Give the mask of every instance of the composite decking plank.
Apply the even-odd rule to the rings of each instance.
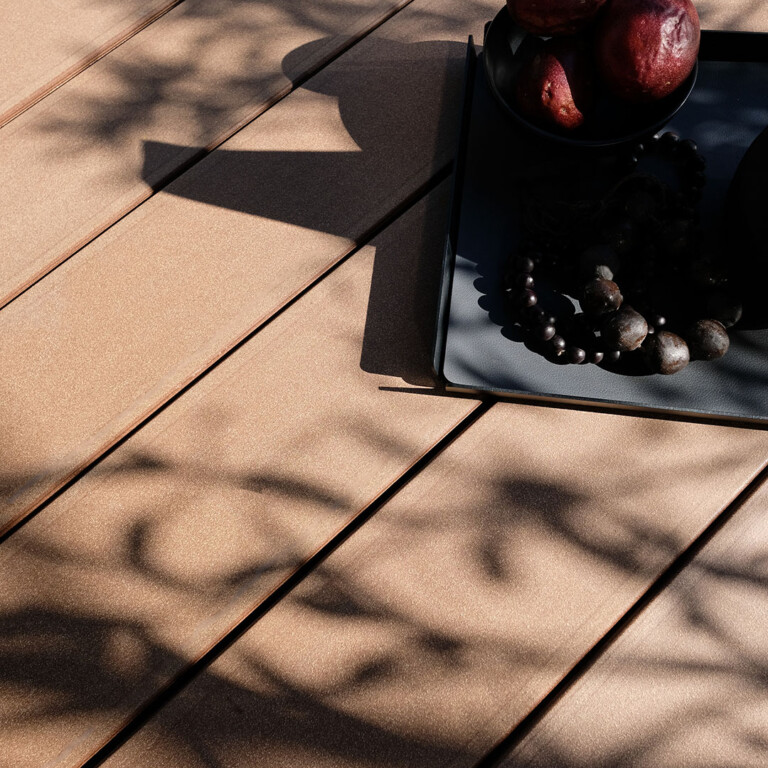
[[[418,0],[222,146],[0,313],[0,417],[4,426],[0,527],[11,527],[219,358],[304,287],[355,247],[355,242],[450,162],[455,148],[468,28],[481,31],[492,2]]]
[[[290,92],[298,82],[405,5],[411,0],[325,0],[316,4],[295,0],[225,0],[213,3],[203,0],[187,0],[100,60],[0,131],[0,208],[5,214],[0,234],[0,307],[5,305],[152,195],[153,191]]]
[[[422,295],[436,290],[450,183],[444,184],[337,269],[105,459],[0,547],[0,751],[14,768],[44,765],[77,766],[99,749],[130,716],[225,635],[323,545],[352,520],[479,405],[476,400],[434,397],[426,388],[403,392],[403,379],[418,383],[429,364],[431,305]]]
[[[768,698],[765,683],[768,672],[768,656],[765,639],[768,622],[768,593],[766,589],[768,548],[768,483],[763,482],[698,554],[567,691],[505,759],[498,763],[499,768],[580,768],[584,766],[651,768],[713,768],[765,766],[768,758]]]
[[[50,761],[63,767],[80,765],[138,711],[234,627],[312,554],[477,407],[470,399],[439,397],[420,385],[428,359],[431,307],[422,297],[434,294],[449,190],[447,182],[330,274],[13,535],[0,547],[0,580],[3,584],[0,631],[0,746],[18,768]],[[405,633],[441,669],[466,647],[473,663],[439,689],[436,667],[417,670],[406,682],[420,699],[406,703],[409,713],[435,695],[446,709],[426,715],[436,723],[452,709],[457,686],[481,673],[451,717],[461,717],[493,701],[507,681],[530,674],[520,711],[599,630],[758,469],[768,441],[763,431],[498,404],[455,443],[454,452],[405,486],[408,513],[392,522],[391,502],[344,545],[276,613],[307,624],[309,635],[283,627],[272,642],[303,658],[297,674],[313,669],[343,676],[359,674],[359,693],[371,688],[376,701],[388,699],[394,690],[375,691],[378,669],[388,669],[376,650]],[[328,722],[309,723],[313,741],[324,730],[363,764],[378,760],[365,750],[399,750],[397,760],[440,761],[454,755],[454,746],[439,749],[433,733],[389,734],[371,711],[351,718],[324,705]],[[354,575],[335,565],[337,554],[351,547]],[[314,764],[305,748],[287,755],[285,764]],[[279,728],[285,702],[279,700],[265,729]],[[507,660],[511,667],[493,690],[484,690]],[[294,687],[290,707],[307,707],[301,687]],[[538,596],[551,614],[535,611],[540,584],[549,582],[549,592]],[[337,628],[351,658],[335,656]],[[268,613],[250,632],[273,632]],[[372,603],[365,592],[373,582],[382,586]],[[569,594],[576,601],[559,626]],[[297,603],[310,609],[301,619],[294,614]],[[241,640],[225,656],[240,658]],[[422,671],[428,689],[417,695]],[[129,744],[126,761],[139,765]],[[499,714],[496,731],[511,723]],[[316,623],[336,616],[337,626]]]
[[[470,768],[538,703],[765,464],[767,434],[761,431],[499,403],[472,425],[322,563],[102,763],[107,768],[229,766],[344,768],[408,766]]]
[[[0,128],[8,122],[167,12],[182,0],[129,0],[125,2],[105,2],[96,4],[82,0],[71,2],[41,2],[37,0],[28,0],[23,3],[3,3],[0,7],[0,59],[3,63],[3,76],[0,82]]]
[[[702,27],[706,28],[741,31],[768,31],[768,7],[759,0],[693,0],[702,22]]]

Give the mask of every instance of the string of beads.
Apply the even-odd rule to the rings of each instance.
[[[589,363],[615,367],[629,359],[635,366],[639,357],[648,371],[670,375],[684,369],[691,359],[713,360],[723,356],[730,345],[727,328],[739,321],[742,306],[730,291],[728,276],[719,253],[704,241],[696,209],[706,182],[705,163],[695,143],[669,132],[634,147],[623,161],[626,173],[601,201],[554,204],[550,209],[539,201],[526,211],[526,244],[521,253],[511,254],[503,280],[508,311],[533,347],[555,360],[575,364]],[[649,157],[677,171],[674,183],[640,168]],[[568,295],[578,299],[580,313],[573,302],[562,300]]]

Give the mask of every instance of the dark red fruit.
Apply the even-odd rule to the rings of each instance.
[[[633,102],[648,102],[663,98],[678,88],[691,73],[698,55],[700,39],[700,24],[698,14],[691,0],[609,0],[596,33],[596,56],[600,75],[617,96]]]
[[[606,0],[506,0],[508,9],[513,19],[520,27],[534,34],[548,36],[572,34],[581,28],[592,19]]]
[[[540,127],[557,127],[568,131],[581,126],[593,103],[593,71],[589,56],[581,40],[573,37],[547,39],[523,64],[519,72],[516,85],[517,105],[523,115]]]

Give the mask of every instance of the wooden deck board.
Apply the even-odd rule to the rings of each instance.
[[[296,588],[259,621],[104,764],[107,768],[204,765],[335,768],[399,766],[471,767],[530,710],[635,601],[664,568],[747,482],[746,467],[754,474],[764,462],[768,433],[509,404],[497,404],[476,422]]]
[[[477,407],[477,401],[398,391],[403,379],[419,380],[429,359],[430,302],[421,301],[417,286],[435,293],[449,185],[444,185],[344,264],[113,453],[0,547],[0,718],[3,722],[2,749],[14,768],[32,768],[53,759],[56,766],[75,766],[101,746],[132,713],[212,646],[453,427]],[[377,312],[368,311],[370,291],[375,289]],[[360,349],[365,348],[368,372],[360,367]]]
[[[0,545],[0,748],[12,766],[79,766],[145,704],[256,606],[305,559],[475,408],[475,401],[433,396],[422,390],[429,315],[400,311],[433,294],[434,265],[440,253],[447,184],[335,271],[332,266],[451,158],[465,36],[479,32],[498,4],[417,1],[384,27],[1,312],[4,526],[19,519],[110,446],[316,278],[323,280]],[[297,766],[471,766],[551,689],[675,556],[759,471],[768,455],[765,431],[506,404],[495,406],[109,760],[108,766]],[[142,137],[148,176],[176,167],[192,145],[162,131]],[[716,13],[724,26],[768,24],[765,9],[745,3],[701,4],[704,22]],[[326,41],[294,49],[281,64],[296,72],[329,50]],[[133,185],[140,176],[128,151],[115,165]],[[32,110],[0,132],[0,142],[32,114]],[[87,96],[90,71],[72,81]],[[326,13],[338,22],[345,9],[335,3]],[[77,165],[61,163],[62,184]],[[47,144],[51,157],[68,142]]]
[[[410,0],[355,0],[307,4],[299,0],[259,2],[187,0],[0,131],[0,207],[6,214],[0,236],[4,257],[0,265],[0,308],[150,196],[153,189],[211,148],[215,147],[290,91],[293,85]]]
[[[164,14],[181,0],[134,0],[96,3],[80,0],[73,2],[42,2],[38,0],[28,0],[23,3],[4,3],[0,9],[0,59],[3,63],[3,76],[0,82],[0,128],[54,90]]]
[[[765,766],[768,755],[768,696],[764,685],[768,671],[768,655],[765,643],[768,612],[765,565],[768,560],[768,486],[764,482],[679,576],[656,599],[569,690],[536,727],[501,764],[499,768],[576,768],[582,766],[633,766],[637,768],[713,768]]]
[[[418,1],[192,169],[0,313],[0,360],[4,369],[0,416],[5,427],[2,526],[8,528],[180,389],[355,245],[356,241],[449,162],[454,152],[465,54],[465,30],[473,24],[481,29],[489,5]]]
[[[0,546],[2,597],[0,696],[4,746],[18,768],[43,764],[78,766],[136,711],[237,624],[305,560],[476,406],[472,400],[438,397],[402,384],[422,381],[429,343],[429,306],[419,298],[433,291],[450,185],[445,184],[326,278]],[[338,732],[336,705],[320,708],[337,730],[334,738],[356,742],[362,720],[406,759],[435,764],[463,750],[440,740],[470,714],[465,729],[489,719],[494,725],[462,763],[478,756],[532,707],[668,562],[758,471],[768,443],[766,432],[502,404],[487,415],[375,517],[293,595],[250,630],[272,647],[286,646],[280,672],[319,669],[344,678],[370,666],[375,671],[358,683],[363,710]],[[434,643],[430,666],[385,674],[386,688],[377,689],[378,648],[390,642],[394,623],[404,642]],[[412,723],[420,735],[388,731],[364,693],[401,705],[397,686],[424,690],[406,708],[410,714],[433,699],[446,705]],[[468,661],[439,676],[453,644],[467,649]],[[354,745],[355,765],[373,763],[377,741]],[[145,751],[148,762],[187,739],[183,733]],[[319,752],[328,749],[319,734],[332,728],[320,719],[311,726]],[[292,724],[277,705],[269,728],[291,728]],[[244,737],[224,729],[220,737],[237,745]],[[263,747],[268,766],[274,743],[267,733]],[[190,729],[207,733],[185,709]],[[302,763],[302,754],[290,750],[286,762]],[[226,656],[240,659],[243,639]],[[131,746],[124,760],[139,765]],[[580,434],[578,450],[568,439]]]

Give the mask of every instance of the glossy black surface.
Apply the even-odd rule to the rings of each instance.
[[[435,353],[435,368],[449,390],[504,395],[547,402],[605,405],[611,407],[742,420],[768,426],[768,323],[730,329],[731,350],[719,361],[692,361],[682,372],[669,376],[647,373],[622,374],[603,366],[554,364],[526,344],[503,306],[503,277],[510,252],[514,253],[520,236],[520,202],[533,186],[542,182],[573,185],[578,196],[611,182],[615,168],[615,147],[585,152],[540,138],[509,121],[490,91],[483,64],[470,44],[466,101],[468,108],[457,159],[454,204],[444,266],[443,292]],[[768,123],[768,109],[762,96],[768,92],[768,43],[757,50],[753,61],[702,61],[696,88],[669,128],[696,141],[707,162],[707,181],[699,210],[709,237],[716,237],[723,224],[724,204],[733,176],[748,149]],[[740,33],[706,33],[702,36],[708,50],[742,51]]]

